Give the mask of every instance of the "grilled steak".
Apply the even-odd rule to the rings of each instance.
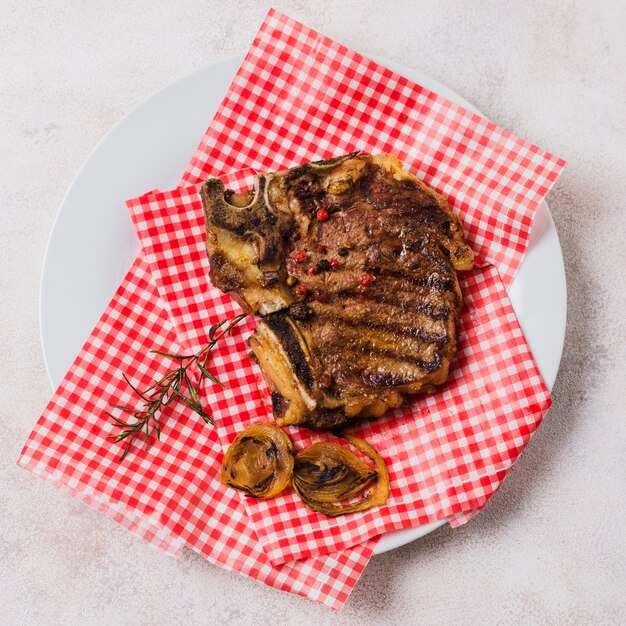
[[[376,417],[401,405],[406,395],[429,391],[446,380],[456,349],[455,323],[462,301],[456,271],[472,268],[473,253],[463,241],[463,229],[444,198],[404,170],[396,157],[353,154],[256,177],[255,189],[242,195],[225,190],[220,179],[210,179],[203,185],[201,195],[205,209],[211,280],[217,287],[232,294],[247,312],[263,315],[249,343],[270,386],[276,420],[280,425],[297,424],[329,429],[359,418]]]

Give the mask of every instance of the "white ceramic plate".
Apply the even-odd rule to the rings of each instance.
[[[124,202],[154,188],[167,189],[175,187],[243,59],[233,58],[207,67],[168,86],[145,101],[113,127],[91,154],[71,185],[59,209],[50,237],[43,268],[40,298],[40,317],[43,352],[52,387],[57,387],[138,253],[139,245]],[[562,254],[556,230],[545,202],[541,207],[534,223],[529,251],[509,293],[514,307],[543,377],[550,389],[555,380],[562,353],[566,318],[566,288]],[[384,59],[376,60],[412,80],[476,112],[476,108],[450,89],[417,71]],[[381,553],[409,542],[430,532],[445,522],[394,532],[383,536],[374,553]]]

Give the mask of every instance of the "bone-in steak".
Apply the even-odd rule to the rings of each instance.
[[[250,339],[250,345],[271,389],[276,420],[280,425],[297,424],[329,429],[358,418],[375,417],[401,405],[406,395],[429,391],[447,380],[450,363],[456,353],[456,321],[462,302],[456,271],[472,268],[473,253],[463,240],[463,230],[457,217],[451,212],[445,199],[402,169],[402,164],[394,156],[356,153],[257,177],[254,189],[244,195],[226,191],[220,179],[207,180],[201,191],[206,217],[210,276],[214,285],[236,298],[246,311],[264,316]]]

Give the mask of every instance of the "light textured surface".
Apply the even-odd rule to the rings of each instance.
[[[0,268],[2,349],[0,355],[0,624],[133,624],[362,623],[366,624],[459,623],[624,623],[626,619],[626,478],[625,474],[626,430],[622,397],[626,383],[623,269],[626,264],[623,179],[626,172],[626,83],[624,76],[626,5],[615,1],[593,6],[586,2],[451,2],[410,4],[318,1],[314,3],[276,2],[275,7],[359,50],[407,63],[451,86],[498,123],[567,159],[570,165],[549,198],[564,251],[569,293],[569,316],[564,357],[554,393],[555,406],[498,494],[474,522],[454,531],[443,529],[406,547],[374,558],[341,615],[335,615],[309,602],[270,589],[214,567],[187,552],[178,562],[153,550],[110,521],[14,466],[22,444],[50,394],[39,343],[37,298],[45,245],[55,212],[77,169],[113,123],[159,87],[212,61],[245,52],[268,7],[267,3],[78,3],[4,2],[0,30],[0,142],[4,159],[0,174]]]

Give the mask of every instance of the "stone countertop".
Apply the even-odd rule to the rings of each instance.
[[[617,0],[602,2],[423,2],[275,1],[276,8],[362,52],[405,63],[451,86],[496,122],[568,160],[569,165],[548,199],[561,238],[568,283],[568,326],[561,369],[553,392],[554,407],[499,491],[478,518],[458,530],[442,529],[420,540],[373,559],[341,614],[217,568],[188,552],[177,561],[150,548],[124,529],[14,465],[22,445],[51,393],[41,352],[38,323],[38,292],[46,242],[57,209],[73,177],[100,138],[132,108],[162,86],[205,65],[246,51],[269,6],[266,2],[56,2],[4,0],[0,28],[0,144],[2,148],[0,234],[0,327],[3,339],[0,354],[0,623],[5,624],[383,624],[626,623],[626,471],[626,423],[621,395],[626,387],[626,308],[623,272],[626,265],[626,203],[623,187],[626,170],[626,4]]]

